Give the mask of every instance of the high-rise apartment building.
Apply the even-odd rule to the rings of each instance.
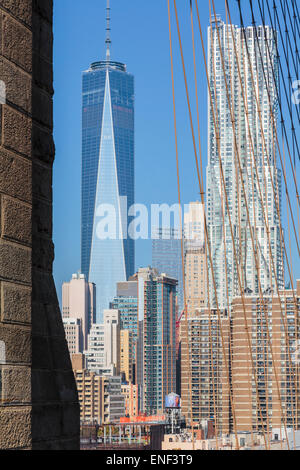
[[[138,378],[143,382],[137,384],[141,386],[142,394],[142,410],[150,415],[152,414],[163,413],[165,404],[165,397],[176,389],[176,292],[177,280],[171,278],[163,274],[159,274],[154,268],[142,268],[137,272],[138,282],[139,318],[144,322],[139,325],[143,328],[142,334],[139,339],[138,353],[138,362],[142,363],[138,367]]]
[[[93,324],[88,337],[88,341],[87,348],[84,352],[85,358],[86,356],[87,369],[91,371],[98,371],[104,368],[105,361],[104,360],[104,324]],[[113,367],[110,368],[112,376],[114,372]]]
[[[110,308],[118,310],[120,317],[121,343],[121,372],[129,371],[125,373],[126,379],[134,382],[136,382],[136,356],[137,352],[136,347],[138,335],[138,283],[136,277],[132,276],[129,281],[117,283],[117,295],[110,304]],[[124,363],[122,367],[122,359]],[[122,339],[123,341],[123,348],[122,345]],[[125,368],[125,363],[127,364]]]
[[[102,374],[119,375],[120,367],[120,331],[119,314],[118,310],[106,309],[108,310],[104,310],[103,324],[94,324],[88,336],[87,350],[85,350],[85,354],[87,363],[87,367],[89,370],[98,372]]]
[[[177,295],[178,311],[179,315],[184,307],[183,284],[182,249],[181,244],[182,242],[179,230],[174,228],[158,228],[152,230],[152,267],[156,269],[160,273],[164,273],[173,278],[178,280]]]
[[[115,286],[117,282],[127,280],[134,272],[134,240],[126,235],[132,217],[127,217],[128,209],[134,202],[134,77],[126,71],[126,65],[110,60],[110,28],[108,20],[107,53],[106,60],[93,63],[87,71],[83,72],[82,89],[82,203],[81,240],[81,269],[90,282],[96,283],[97,291],[97,323],[102,322],[103,310],[109,308],[109,304],[115,295]]]
[[[243,301],[241,297],[233,299],[232,316],[232,359],[231,366],[233,399],[235,404],[235,412],[238,431],[263,431],[268,432],[272,429],[285,427],[299,429],[300,420],[299,405],[300,397],[299,378],[300,314],[300,280],[295,290],[287,289],[280,291],[280,296],[273,294],[265,295],[263,300],[258,296],[245,295]],[[250,335],[250,347],[246,330],[246,324]]]
[[[185,285],[186,293],[187,313],[189,317],[195,315],[197,310],[204,309],[206,297],[206,285],[207,273],[205,248],[204,225],[204,205],[199,202],[193,202],[189,204],[189,210],[184,215],[184,253],[185,275]]]
[[[181,394],[182,412],[189,423],[199,424],[203,421],[213,420],[216,432],[220,434],[226,434],[230,432],[230,402],[229,398],[230,376],[230,320],[226,312],[213,310],[203,309],[195,315],[181,321],[182,340],[181,361]]]
[[[99,424],[118,423],[121,417],[125,415],[125,399],[121,389],[121,377],[112,377],[100,375],[94,372],[85,369],[84,362],[84,357],[80,354],[72,357],[73,369],[77,385],[81,422],[85,424]]]
[[[201,415],[201,395],[203,388],[203,379],[200,372],[204,369],[201,358],[201,338],[199,334],[201,328],[197,329],[197,325],[200,327],[202,313],[205,306],[205,302],[207,297],[207,272],[204,229],[204,205],[199,202],[191,202],[187,210],[184,215],[184,251],[185,275],[185,285],[187,312],[187,319],[185,313],[181,318],[180,324],[181,354],[181,391],[183,410],[188,419],[198,423]]]
[[[83,352],[87,345],[87,337],[91,326],[95,320],[96,312],[96,291],[95,284],[89,282],[88,283],[84,274],[73,274],[72,278],[69,282],[65,282],[62,287],[62,313],[67,339],[69,332],[73,338],[75,334],[79,334],[78,343],[80,349],[75,352]],[[74,322],[70,320],[80,320]],[[77,331],[79,327],[79,333]]]
[[[297,281],[297,288],[280,290],[280,296],[273,293],[265,294],[263,299],[250,293],[244,293],[243,297],[234,297],[230,317],[226,311],[221,311],[204,309],[199,315],[181,323],[182,335],[189,338],[189,346],[182,349],[182,411],[188,421],[197,424],[204,420],[211,420],[218,435],[224,435],[235,432],[242,433],[264,433],[268,442],[273,429],[299,429],[300,416],[299,411],[300,392],[299,359],[300,331],[300,281]]]
[[[284,271],[280,239],[281,231],[277,209],[281,204],[281,174],[276,165],[276,146],[274,142],[276,130],[272,115],[276,118],[278,105],[276,91],[277,84],[272,71],[278,72],[277,46],[276,48],[277,34],[272,28],[259,26],[243,29],[233,26],[233,32],[238,58],[236,56],[231,27],[219,19],[213,22],[208,30],[208,62],[210,85],[212,95],[213,109],[208,98],[208,156],[207,179],[207,219],[219,308],[229,308],[233,298],[241,293],[238,278],[239,274],[242,291],[250,289],[254,294],[258,294],[259,281],[263,291],[275,287],[275,276],[280,288],[284,287]],[[215,291],[213,287],[211,265],[210,268],[210,297],[212,305],[216,306]],[[220,169],[221,160],[228,202],[227,208],[222,175]],[[270,233],[271,251],[274,259],[275,271],[272,266],[268,238]],[[255,240],[254,250],[252,244],[250,226]],[[226,71],[224,75],[222,55],[223,54]],[[232,241],[229,214],[231,219],[233,237]],[[250,222],[247,217],[246,202],[248,206]],[[264,210],[268,227],[265,226],[263,211]],[[254,252],[256,253],[258,269],[256,269]],[[262,200],[261,200],[258,182],[261,188]],[[258,109],[256,98],[261,105]],[[274,196],[272,185],[272,179],[275,192]],[[227,92],[231,95],[228,101]]]

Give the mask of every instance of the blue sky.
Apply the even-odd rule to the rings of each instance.
[[[126,63],[128,71],[135,75],[136,115],[136,202],[148,205],[152,203],[176,203],[178,199],[177,188],[173,125],[168,27],[167,0],[111,0],[112,16],[112,59]],[[89,67],[90,63],[105,58],[105,12],[106,0],[54,0],[54,84],[55,88],[54,109],[56,156],[54,168],[54,232],[55,254],[54,274],[59,297],[62,282],[70,279],[72,273],[80,270],[80,202],[81,168],[81,73]],[[196,175],[193,150],[177,39],[175,28],[173,29],[177,109],[178,117],[180,167],[182,186],[182,203],[200,199]],[[201,50],[197,48],[201,119],[200,120],[204,170],[206,166],[207,104],[206,82]],[[191,33],[188,1],[177,0],[188,76],[193,78]],[[138,241],[136,245],[136,267],[151,264],[151,241]],[[200,0],[202,27],[205,33],[209,22],[208,2]],[[225,20],[224,0],[215,0],[216,8]],[[235,5],[232,1],[233,21],[239,23]],[[189,85],[193,99],[193,81]],[[250,21],[249,11],[244,17]],[[199,33],[195,27],[198,43]]]

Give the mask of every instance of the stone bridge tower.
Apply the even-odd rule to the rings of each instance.
[[[52,22],[53,0],[0,0],[0,210],[1,214],[0,225],[0,449],[79,449],[79,408],[75,383],[65,337],[52,274],[54,251],[52,240],[52,168],[55,150],[52,136],[53,124],[53,109]]]

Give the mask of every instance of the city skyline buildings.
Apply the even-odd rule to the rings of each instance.
[[[299,268],[300,252],[296,223],[300,224],[298,187],[300,154],[298,144],[300,117],[293,89],[294,76],[298,77],[297,63],[299,47],[296,28],[300,23],[297,0],[274,3],[245,1],[225,1],[227,28],[221,32],[220,59],[215,62],[211,109],[219,114],[218,97],[226,98],[233,114],[220,111],[216,127],[231,124],[238,137],[234,146],[235,168],[222,170],[222,158],[230,157],[229,144],[224,150],[219,134],[212,139],[217,147],[226,200],[222,199],[222,183],[211,188],[214,196],[221,196],[221,210],[211,217],[215,228],[224,216],[223,226],[225,286],[228,290],[226,248],[232,265],[231,290],[224,309],[210,307],[210,299],[200,318],[185,318],[187,345],[181,357],[186,358],[188,385],[187,413],[192,413],[191,420],[180,419],[181,398],[170,392],[156,416],[149,416],[153,407],[136,419],[124,417],[121,369],[119,376],[114,375],[118,359],[130,381],[132,351],[128,329],[122,341],[118,339],[118,311],[112,310],[111,334],[105,331],[107,310],[103,309],[104,320],[103,329],[103,357],[109,357],[113,377],[107,377],[94,389],[99,405],[117,404],[118,412],[107,417],[107,426],[98,426],[93,412],[88,426],[80,422],[79,401],[91,402],[92,376],[107,375],[104,371],[86,375],[88,381],[80,398],[76,388],[62,323],[69,330],[73,350],[80,350],[81,318],[61,318],[53,277],[53,263],[55,255],[61,265],[69,266],[68,255],[55,253],[53,230],[58,224],[53,222],[53,194],[60,200],[65,219],[59,228],[67,246],[72,226],[67,225],[72,215],[66,209],[65,199],[76,204],[80,186],[71,172],[63,171],[61,161],[69,159],[74,167],[78,166],[76,144],[80,133],[62,111],[67,100],[59,101],[64,93],[80,102],[80,92],[68,94],[81,75],[68,65],[80,52],[78,45],[88,35],[91,46],[80,71],[99,56],[91,49],[94,42],[90,14],[96,2],[73,2],[75,16],[81,3],[81,20],[75,24],[66,7],[61,22],[65,24],[65,42],[71,41],[75,55],[61,53],[60,62],[53,66],[54,8],[70,2],[0,0],[1,66],[7,88],[7,100],[1,110],[1,263],[0,374],[0,448],[21,450],[84,449],[111,450],[113,455],[106,463],[127,463],[115,453],[122,449],[133,451],[165,449],[164,442],[175,451],[219,449],[300,449],[299,403],[300,339],[300,288],[295,289],[295,264]],[[197,2],[142,2],[144,16],[136,28],[132,27],[131,3],[117,0],[121,5],[126,3],[123,41],[129,51],[144,39],[138,30],[147,17],[152,29],[147,37],[149,48],[140,47],[135,60],[140,68],[145,67],[154,82],[142,84],[148,103],[140,114],[140,129],[144,127],[143,144],[138,160],[143,170],[137,178],[146,198],[158,201],[174,200],[172,189],[176,184],[171,172],[176,165],[178,199],[185,201],[186,187],[198,179],[201,198],[206,196],[202,164],[206,165],[206,129],[203,125],[203,76],[207,73],[206,32],[202,36],[201,24],[207,26],[206,6],[216,14],[214,1],[201,2],[199,15]],[[166,337],[176,324],[176,361],[180,361],[179,333],[184,334],[184,324],[173,320],[175,292],[166,291],[160,298],[142,275],[137,301],[144,320],[138,324],[138,348],[143,347],[143,387],[147,387],[160,367],[155,363],[160,332]],[[228,6],[241,15],[237,41],[241,48],[233,59],[228,26],[236,33]],[[168,132],[156,133],[149,118],[154,110],[158,122],[173,128],[174,142],[170,141]],[[54,78],[63,72],[64,88],[56,101],[56,114],[62,113],[61,121],[53,120],[53,95],[62,85]],[[58,192],[52,177],[55,154],[61,180],[64,184],[64,197]],[[56,153],[53,127],[62,133],[66,146]],[[239,73],[232,78],[232,70],[240,61],[245,92],[239,89]],[[134,407],[139,397],[138,386],[125,392]],[[276,160],[276,146],[280,155],[284,186],[281,190]],[[123,233],[122,210],[125,196],[120,196],[117,219]],[[256,92],[265,112],[270,104],[270,115],[254,110]],[[233,246],[226,245],[228,222],[237,214],[233,228],[229,222]],[[179,463],[177,457],[158,456],[157,463]],[[150,399],[157,400],[160,391],[155,382],[149,389]],[[284,261],[291,282],[280,291],[277,280],[284,285]],[[272,212],[277,203],[283,206],[284,222],[278,210],[278,225]],[[137,70],[123,49],[119,58],[126,58],[130,71],[136,75]],[[250,60],[243,52],[243,35],[249,40]],[[162,98],[166,94],[174,114],[173,122]],[[161,16],[165,23],[161,48],[157,47],[156,37],[161,38]],[[194,456],[180,454],[178,459],[191,465]],[[204,412],[204,419],[193,423],[194,402],[196,413]],[[167,366],[167,373],[155,380],[162,385],[171,377]],[[171,55],[167,57],[161,53],[168,38]],[[253,144],[247,140],[247,120],[251,124]],[[164,87],[165,71],[163,61],[168,67],[169,88]],[[260,7],[262,27],[259,18],[247,14],[253,7],[256,13]],[[258,186],[262,181],[264,199],[259,203]],[[149,159],[158,177],[143,165]],[[110,39],[108,35],[106,63],[110,62]],[[127,462],[142,463],[143,457],[130,457]],[[275,115],[277,90],[281,115]],[[194,156],[185,133],[190,130]],[[224,83],[218,74],[225,61]],[[183,84],[186,97],[174,92]],[[281,36],[280,52],[277,47],[276,28]],[[219,235],[217,227],[211,234],[217,244]],[[162,323],[158,317],[161,308],[166,313]],[[246,25],[251,21],[254,30],[244,28],[244,12]],[[261,56],[263,72],[258,68],[257,55]],[[173,353],[174,344],[168,342],[167,353]],[[69,35],[68,23],[72,23],[75,35]],[[111,387],[114,401],[104,392]],[[294,25],[288,7],[294,7]],[[215,292],[224,285],[214,281]],[[250,104],[243,107],[244,92]],[[154,9],[158,22],[150,21]],[[64,42],[55,38],[64,53]],[[275,179],[274,201],[270,190]],[[250,143],[250,151],[250,166],[246,157]],[[293,244],[298,248],[298,257],[294,256]],[[106,355],[105,339],[111,343]],[[260,223],[266,211],[265,228]],[[96,31],[101,31],[97,14]],[[82,357],[79,371],[85,371]],[[266,283],[265,290],[260,287],[261,279]],[[119,343],[125,354],[117,353]],[[134,44],[128,39],[133,30]],[[229,191],[229,208],[227,202],[226,185]],[[271,88],[264,94],[264,83]],[[220,95],[214,90],[221,84]],[[65,278],[79,267],[78,263]],[[175,278],[166,283],[174,286]],[[295,113],[299,118],[294,128]],[[254,282],[254,291],[247,283]],[[275,78],[279,69],[280,81]]]
[[[229,198],[230,202],[233,198],[235,202],[230,209],[237,214],[235,233],[239,230],[239,240],[238,250],[241,262],[239,267],[233,268],[232,271],[240,269],[242,274],[242,283],[247,294],[257,291],[258,279],[256,282],[254,274],[255,270],[255,264],[251,258],[251,246],[249,242],[250,237],[245,219],[246,210],[245,207],[245,201],[243,204],[243,198],[247,199],[242,193],[242,186],[238,176],[235,181],[232,172],[230,175],[230,163],[226,171],[226,178],[227,188],[232,191],[232,194]],[[259,222],[262,222],[262,217],[259,210],[263,208],[259,206],[259,200],[257,191],[257,187],[255,190],[254,188],[251,199],[251,188],[248,196],[248,203],[250,206],[253,226],[256,230],[257,225],[262,229],[258,231],[259,235],[259,240],[258,244],[261,243],[261,244],[257,251],[258,251],[260,258],[260,262],[264,269],[261,268],[259,276],[262,274],[262,279],[266,280],[264,292],[265,292],[272,288],[272,274],[271,261],[268,257],[266,239],[264,235],[263,225],[259,226]],[[271,207],[273,211],[269,219],[269,223],[274,223],[273,231],[272,250],[275,245],[275,251],[276,265],[279,275],[282,274],[282,278],[279,277],[279,285],[283,280],[283,260],[281,259],[281,255],[279,247],[279,237],[278,236],[280,227],[276,226],[276,213],[274,217],[276,210],[276,200],[271,202],[271,189],[270,180],[267,179],[268,185],[266,191],[264,200],[261,206]],[[246,136],[243,132],[247,133],[245,122],[241,120],[238,125],[239,136],[241,140],[239,144],[241,149],[246,149],[243,155],[243,163],[246,168],[244,173],[247,177],[249,171],[251,160],[251,155],[247,154],[247,150],[249,153],[249,143]],[[261,150],[263,146],[258,142],[262,139],[257,130],[257,122],[253,122],[253,127],[256,131],[256,136],[257,140],[255,145],[257,146],[258,164],[264,168],[260,172],[260,184],[266,176],[267,171],[265,171],[267,167],[264,154],[259,155],[259,150]],[[268,155],[267,159],[271,159],[271,166],[274,166],[271,170],[274,179],[275,177],[278,200],[280,205],[280,195],[281,191],[280,174],[276,167],[276,151],[273,156]],[[230,133],[227,135],[229,128],[229,123],[228,110],[227,108],[226,123],[224,127],[225,131],[222,137],[225,137],[226,146],[226,150],[224,153],[224,158],[230,155],[229,145]],[[235,291],[237,283],[234,274],[231,281],[232,283],[232,289],[230,292],[230,300],[232,300],[237,295],[238,289]],[[242,102],[234,99],[233,101],[236,106],[238,111],[242,116],[244,112]],[[220,88],[220,96],[223,92],[222,98],[223,100],[222,105],[226,110],[226,96],[224,93],[224,86]],[[221,210],[218,215],[223,212],[225,219],[227,214],[228,220],[230,215],[226,213],[226,209],[224,202],[220,204]],[[266,113],[264,116],[264,122],[270,122],[270,115],[266,106],[264,110]],[[270,134],[275,131],[272,129],[267,138],[270,146],[269,149],[272,149],[272,137]],[[270,43],[274,43],[274,38],[273,33],[268,30]],[[220,59],[213,66],[213,70],[218,69],[220,70]],[[217,191],[215,191],[216,187],[209,188],[209,194],[213,193],[214,198]],[[226,245],[227,236],[229,232],[226,228],[224,234],[224,242]],[[208,173],[211,171],[211,175],[216,176],[215,168],[209,168]],[[236,150],[233,141],[231,142],[234,157]],[[228,252],[231,257],[231,263],[232,261],[233,250],[229,248]],[[260,84],[262,74],[260,70],[260,75],[258,72],[258,81]],[[225,267],[223,263],[223,273],[227,268],[227,264],[225,259]],[[246,61],[243,56],[243,65],[246,70]],[[213,215],[211,219],[215,222],[218,218]],[[227,302],[227,309],[230,302],[226,297],[225,299],[225,303]],[[217,230],[213,230],[213,236],[218,235]],[[236,36],[241,40],[242,45],[242,34]],[[251,38],[251,32],[247,30],[246,34],[249,34],[249,38]],[[227,36],[228,30],[223,33],[224,37]],[[232,93],[238,95],[237,91],[233,89]],[[247,185],[248,190],[250,187],[250,183],[248,180]],[[213,248],[215,248],[215,242],[218,237],[216,237],[213,244]],[[253,108],[253,93],[251,105]],[[256,214],[259,214],[257,222],[256,218]],[[223,289],[223,295],[225,290],[221,281]],[[276,110],[276,102],[273,109]],[[220,179],[218,189],[220,190]],[[215,45],[217,44],[215,35]],[[279,220],[277,220],[277,225],[279,225]],[[250,282],[251,287],[249,287],[248,282]],[[266,98],[264,94],[262,99]],[[225,304],[220,304],[222,306],[226,306]],[[248,89],[252,89],[250,85]],[[222,194],[222,190],[218,192]],[[222,125],[225,124],[223,120]],[[222,253],[220,258],[222,260]],[[219,76],[217,82],[219,82]],[[236,190],[234,189],[236,184]],[[208,207],[210,204],[208,201]],[[221,220],[219,216],[219,222]],[[277,277],[276,272],[275,275]],[[249,82],[249,75],[248,80]],[[232,133],[231,138],[232,140]],[[225,287],[226,289],[226,282]]]
[[[126,281],[135,271],[134,241],[130,238],[124,238],[131,220],[127,215],[127,207],[132,207],[134,200],[134,77],[127,72],[125,64],[110,60],[110,9],[108,3],[107,14],[106,60],[92,63],[89,69],[83,73],[82,80],[82,197],[81,220],[81,269],[89,281],[95,283],[97,290],[96,312],[97,322],[102,322],[103,310],[109,308],[109,304],[115,294],[115,286],[117,282]],[[120,235],[114,239],[99,234],[99,226],[109,207],[113,207],[115,213],[116,231]]]
[[[81,118],[79,99],[81,86],[80,81],[81,70],[85,70],[86,64],[97,58],[102,49],[105,57],[104,44],[105,39],[104,12],[103,4],[93,0],[89,3],[89,7],[84,9],[80,1],[76,5],[68,0],[63,5],[57,3],[55,13],[56,22],[54,24],[56,37],[55,50],[56,71],[55,118],[56,122],[55,137],[58,157],[54,167],[54,234],[56,249],[54,268],[56,286],[60,294],[62,282],[67,279],[71,273],[80,269],[80,228],[79,211],[75,208],[79,203],[80,179],[80,122]],[[113,11],[113,39],[112,52],[113,58],[126,58],[129,69],[136,76],[136,93],[139,101],[136,110],[136,154],[140,156],[136,171],[136,197],[140,202],[163,201],[169,203],[176,202],[177,194],[175,185],[166,184],[165,175],[167,170],[170,177],[174,179],[173,152],[167,152],[173,139],[173,129],[171,125],[172,111],[168,106],[170,95],[168,87],[170,83],[168,56],[168,42],[164,38],[165,17],[160,5],[161,17],[157,17],[151,7],[147,10],[152,20],[156,18],[160,27],[158,32],[153,39],[153,47],[149,48],[147,59],[141,52],[147,46],[150,29],[141,14],[143,7],[135,0],[126,6],[119,0],[115,0],[112,5]],[[206,78],[202,72],[198,76],[199,82],[200,118],[203,131],[206,126],[207,113],[206,98]],[[149,265],[151,254],[151,241],[136,242],[136,267]],[[182,180],[182,197],[184,202],[196,199],[197,185],[189,172]],[[186,167],[192,167],[190,137],[187,125],[181,139],[186,157]],[[209,8],[204,1],[202,7],[205,46],[208,39],[205,28],[209,21]],[[225,19],[224,2],[215,0],[216,8]],[[188,8],[185,4],[178,4],[178,11],[181,16],[186,13]],[[231,12],[233,24],[239,24],[239,17],[234,8]],[[189,25],[182,21],[182,35],[190,34]],[[151,66],[158,56],[161,72],[157,74],[155,68]],[[72,17],[72,22],[62,22],[65,9]],[[124,15],[128,11],[128,22],[136,27],[128,28],[123,21]],[[204,130],[203,140],[204,166],[206,153],[206,133]],[[64,64],[72,77],[67,86]],[[295,277],[299,277],[299,262],[295,259]],[[163,112],[157,114],[157,103],[160,103]],[[190,51],[186,48],[187,60],[192,58]],[[180,105],[184,115],[184,104],[181,97]],[[155,90],[157,101],[150,98]],[[283,210],[282,216],[286,227],[286,218]],[[77,33],[83,27],[80,40]],[[282,46],[279,42],[279,50],[282,55]],[[84,25],[78,18],[84,17]],[[292,243],[293,257],[296,252]],[[153,134],[157,139],[147,138]],[[138,34],[140,41],[134,41]],[[152,183],[155,178],[156,184]]]

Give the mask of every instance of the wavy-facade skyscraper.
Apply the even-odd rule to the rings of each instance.
[[[242,291],[258,295],[260,285],[263,292],[276,291],[277,284],[281,290],[284,286],[284,272],[280,221],[281,217],[281,172],[277,167],[276,136],[278,103],[276,89],[278,82],[277,33],[270,27],[248,27],[244,29],[228,25],[219,19],[208,28],[208,56],[210,83],[213,108],[209,97],[208,112],[207,210],[208,232],[211,246],[216,290],[219,308],[230,308],[232,299]],[[211,306],[217,307],[214,285],[210,268],[210,292]],[[220,160],[222,164],[223,178],[221,173]],[[255,241],[254,250],[251,233]]]

